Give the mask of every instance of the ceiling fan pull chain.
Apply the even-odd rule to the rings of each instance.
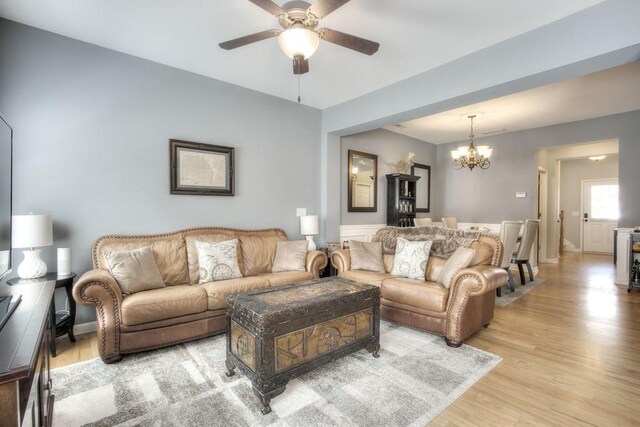
[[[297,96],[298,103],[301,103],[300,90],[300,75],[296,76],[298,77],[298,98]]]

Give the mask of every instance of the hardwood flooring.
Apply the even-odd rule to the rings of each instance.
[[[538,277],[548,280],[520,299],[505,307],[496,307],[494,319],[488,329],[481,330],[465,343],[501,356],[503,361],[432,421],[433,426],[522,425],[590,425],[607,426],[640,425],[640,292],[627,293],[626,287],[613,284],[615,272],[611,256],[568,253],[558,264],[541,264]],[[78,343],[72,344],[66,339],[58,339],[58,357],[52,360],[52,368],[98,357],[95,334],[78,336]]]

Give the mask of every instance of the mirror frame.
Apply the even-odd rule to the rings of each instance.
[[[378,173],[378,156],[373,154],[352,150],[348,150],[348,166],[347,170],[348,182],[348,212],[377,212]],[[373,190],[374,200],[373,207],[353,207],[353,177],[351,172],[353,167],[353,157],[355,156],[373,160],[373,177],[374,175],[373,183],[374,185]]]
[[[430,213],[430,206],[431,184],[431,168],[429,165],[414,163],[411,168],[411,175],[415,175],[415,168],[427,170],[426,174],[428,179],[427,186],[427,195],[426,208],[418,208],[418,204],[417,202],[420,198],[421,194],[420,195],[421,184],[420,186],[422,180],[418,180],[416,183],[416,212],[426,213]]]

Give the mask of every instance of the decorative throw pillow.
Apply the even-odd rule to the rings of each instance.
[[[308,240],[302,240],[300,241],[278,241],[275,256],[271,272],[298,271],[306,271],[306,259],[308,248]]]
[[[148,245],[142,248],[126,251],[110,251],[105,253],[105,258],[112,274],[118,283],[121,289],[124,294],[130,294],[147,290],[163,288],[165,287],[162,277],[156,263],[152,250]]]
[[[439,277],[438,282],[448,289],[454,276],[462,269],[468,267],[475,255],[476,251],[470,248],[460,247],[448,258],[441,271]]]
[[[382,254],[382,242],[363,242],[351,240],[350,245],[351,270],[361,270],[385,273],[385,271]]]
[[[391,274],[397,276],[406,277],[412,279],[424,281],[426,268],[430,252],[432,241],[409,241],[402,238],[397,239],[396,249],[393,266]]]
[[[238,239],[233,239],[220,242],[213,242],[195,241],[198,256],[199,272],[199,284],[242,277],[239,267],[237,253]]]

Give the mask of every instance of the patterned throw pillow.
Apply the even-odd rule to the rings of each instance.
[[[417,280],[425,281],[425,273],[432,243],[432,241],[410,241],[398,237],[397,241],[393,267],[391,271],[392,275],[404,277]]]
[[[214,242],[195,241],[198,255],[199,273],[199,284],[210,282],[243,277],[239,268],[237,255],[238,239],[224,241],[213,243]]]
[[[363,242],[352,240],[349,242],[350,248],[349,250],[351,259],[351,270],[358,270],[378,272],[384,273],[385,271],[382,254],[382,242]]]
[[[475,250],[468,248],[460,247],[448,258],[442,269],[438,280],[444,287],[448,289],[454,276],[462,269],[469,266],[476,252]]]

